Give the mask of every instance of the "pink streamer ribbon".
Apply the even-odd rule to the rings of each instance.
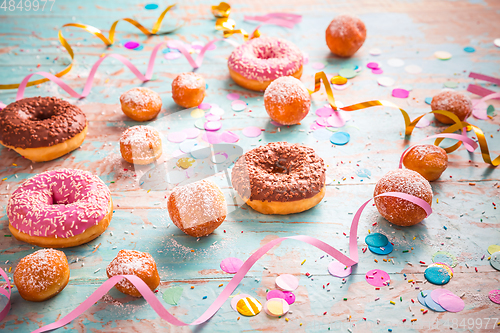
[[[7,275],[4,270],[0,268],[0,275],[6,281],[8,288],[8,290],[4,289],[5,288],[0,287],[0,294],[6,297],[7,298],[7,302],[3,309],[0,312],[0,322],[6,317],[11,307],[10,297],[12,292],[11,287],[10,281]]]
[[[262,22],[266,24],[272,24],[277,25],[288,28],[293,28],[296,24],[300,23],[302,19],[301,15],[286,13],[271,13],[266,15],[260,16],[244,16],[244,20],[249,21],[255,21]]]
[[[483,97],[489,97],[489,98],[486,99],[500,99],[500,95],[491,90],[478,85],[470,84],[468,85],[467,91]],[[489,76],[482,74],[471,72],[469,75],[469,77],[493,83],[500,85],[500,79]],[[480,102],[476,103],[477,104]]]
[[[462,143],[469,152],[473,152],[478,147],[478,143],[471,139],[472,138],[467,137],[465,129],[462,129],[462,134],[448,133],[442,133],[426,137],[418,142],[420,142],[431,139],[436,138],[448,138],[455,139],[462,142]],[[402,154],[399,163],[399,168],[402,169],[403,165],[403,160],[405,156],[409,151],[412,148],[416,146],[421,145],[420,143],[416,143],[405,150]]]
[[[124,275],[114,276],[105,282],[88,298],[75,309],[61,319],[55,322],[35,330],[34,333],[40,333],[59,328],[69,323],[91,307],[98,301],[115,285],[124,278],[128,279],[139,291],[144,298],[161,318],[172,324],[177,326],[198,325],[207,321],[216,314],[220,308],[233,292],[256,262],[272,248],[287,239],[298,240],[312,245],[328,254],[346,266],[353,266],[359,262],[357,243],[357,231],[361,213],[370,201],[377,197],[387,196],[396,197],[412,202],[423,208],[428,216],[433,212],[430,205],[425,201],[417,197],[403,193],[395,192],[387,192],[370,199],[361,206],[356,213],[351,224],[350,231],[349,248],[351,259],[330,245],[322,241],[312,237],[303,235],[279,238],[273,240],[261,247],[248,258],[226,286],[218,297],[200,317],[190,324],[183,322],[176,318],[166,310],[156,296],[140,278],[130,275]],[[5,279],[7,277],[0,267],[0,272]],[[4,309],[1,313],[9,311]],[[0,317],[0,321],[5,317]]]

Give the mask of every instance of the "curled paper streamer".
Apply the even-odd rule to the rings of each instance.
[[[62,28],[67,27],[76,27],[84,30],[94,35],[103,41],[105,45],[109,46],[113,45],[115,32],[118,22],[125,21],[133,25],[147,36],[165,34],[173,32],[180,28],[180,26],[170,31],[159,32],[164,18],[167,12],[175,6],[175,4],[168,7],[160,14],[151,31],[147,29],[138,22],[132,19],[128,18],[119,19],[113,23],[109,31],[109,39],[104,35],[101,30],[90,25],[77,23],[69,23],[62,26],[58,33],[58,37],[61,44],[67,51],[71,58],[71,62],[65,69],[60,72],[55,74],[54,76],[59,78],[70,72],[72,68],[74,59],[74,52],[70,45],[64,37],[62,33]],[[49,78],[45,77],[45,78],[29,82],[27,82],[26,86],[31,86],[43,83],[49,81]],[[20,84],[0,84],[0,89],[14,89],[20,87]]]
[[[0,275],[6,281],[7,285],[7,290],[1,287],[0,288],[0,294],[6,297],[7,298],[7,302],[4,307],[4,308],[0,310],[0,322],[6,317],[11,307],[10,299],[12,291],[11,290],[11,285],[7,275],[0,267]]]
[[[328,101],[333,110],[337,110],[352,111],[364,109],[376,106],[384,106],[399,109],[403,116],[405,123],[405,135],[410,136],[412,133],[417,123],[426,115],[431,113],[445,115],[455,123],[443,131],[443,133],[452,133],[456,131],[461,130],[466,127],[470,127],[474,131],[477,136],[479,145],[484,162],[488,163],[494,166],[500,165],[500,155],[492,160],[484,133],[480,128],[467,122],[462,122],[454,113],[443,110],[436,110],[422,114],[412,121],[411,120],[407,112],[392,102],[384,100],[376,100],[359,103],[339,108],[336,107],[332,89],[328,80],[324,72],[319,72],[315,74],[315,87],[314,91],[308,90],[310,94],[312,94],[320,90],[322,81],[326,91],[328,100]],[[442,148],[448,153],[453,152],[461,146],[462,141],[460,141],[450,147]],[[480,102],[490,99],[500,97],[500,93],[494,93],[484,97]],[[444,139],[442,138],[438,138],[435,143],[437,145]]]
[[[350,258],[328,244],[322,241],[312,237],[303,235],[279,238],[272,240],[254,252],[244,263],[216,299],[202,315],[192,323],[186,323],[176,318],[165,309],[156,296],[142,280],[136,276],[126,275],[119,275],[111,278],[105,282],[88,298],[75,309],[61,319],[53,323],[37,329],[32,333],[40,333],[59,328],[69,323],[92,306],[99,300],[116,284],[124,278],[130,281],[139,291],[144,298],[158,315],[169,323],[178,326],[198,325],[208,321],[211,317],[215,315],[220,308],[229,297],[252,267],[259,259],[275,246],[288,239],[301,241],[312,245],[328,254],[346,266],[351,266],[356,265],[359,261],[357,242],[357,232],[360,216],[366,205],[375,198],[372,198],[367,201],[359,208],[354,217],[350,227],[349,250],[352,258]],[[417,197],[403,193],[395,192],[386,192],[375,197],[387,196],[396,197],[412,202],[423,208],[428,216],[433,212],[430,205],[425,201]]]
[[[468,85],[467,91],[483,97],[485,97],[495,93],[495,92],[486,88],[477,85],[471,84]],[[473,72],[470,72],[469,77],[493,83],[500,85],[500,79],[489,76],[486,75]],[[496,96],[492,98],[499,99],[500,99],[500,96]]]

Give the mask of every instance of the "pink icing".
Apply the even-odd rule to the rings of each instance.
[[[273,80],[279,77],[292,75],[300,69],[303,64],[303,53],[292,43],[282,39],[270,37],[261,37],[252,39],[236,48],[231,54],[228,60],[228,67],[232,70],[237,72],[248,79],[260,81],[264,81]]]
[[[111,196],[108,187],[97,177],[86,171],[71,169],[59,169],[39,174],[27,180],[15,190],[8,202],[7,213],[9,221],[18,231],[34,236],[68,238],[82,233],[87,229],[99,223],[109,211],[110,200]]]

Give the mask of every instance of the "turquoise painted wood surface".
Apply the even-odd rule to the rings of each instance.
[[[243,90],[229,79],[226,61],[233,47],[220,41],[197,72],[204,76],[208,85],[206,101],[224,108],[223,127],[240,135],[239,146],[246,150],[273,141],[299,142],[312,146],[327,163],[327,176],[334,181],[327,187],[326,197],[317,207],[301,214],[285,216],[261,215],[247,206],[234,207],[222,226],[212,236],[196,239],[185,235],[171,223],[166,208],[167,192],[140,187],[140,169],[121,160],[118,140],[124,129],[137,124],[120,112],[119,95],[134,86],[147,86],[162,95],[163,111],[151,124],[164,134],[193,126],[196,119],[173,103],[170,85],[175,75],[192,69],[185,59],[168,60],[158,57],[153,81],[142,84],[118,60],[106,59],[98,71],[91,94],[83,100],[75,100],[51,82],[27,89],[25,96],[58,96],[81,106],[92,126],[82,148],[48,163],[32,163],[0,147],[0,180],[0,219],[0,268],[13,270],[20,259],[38,249],[10,237],[5,209],[10,194],[23,180],[44,171],[62,167],[81,168],[97,174],[110,186],[116,210],[109,229],[96,240],[78,247],[64,250],[71,264],[71,282],[59,296],[42,303],[25,302],[14,289],[11,312],[0,324],[0,331],[27,332],[59,319],[78,305],[106,279],[105,268],[121,248],[151,252],[157,263],[162,281],[158,297],[177,318],[189,322],[201,315],[232,276],[219,270],[219,261],[230,256],[246,259],[255,249],[277,237],[303,234],[319,238],[346,252],[348,244],[347,234],[354,211],[373,194],[375,182],[388,171],[397,168],[399,156],[408,144],[445,129],[436,124],[415,131],[409,142],[403,139],[404,121],[398,110],[376,108],[353,112],[344,130],[352,137],[346,146],[332,146],[324,132],[308,130],[318,117],[313,112],[327,102],[324,92],[313,95],[312,111],[299,126],[277,128],[271,124],[263,106],[262,94]],[[500,288],[500,274],[483,258],[489,245],[500,243],[498,203],[500,171],[483,163],[478,152],[470,156],[463,148],[449,155],[449,167],[440,179],[432,184],[434,193],[433,214],[421,224],[408,228],[392,227],[371,205],[362,215],[357,249],[362,250],[368,230],[385,233],[396,247],[388,257],[360,252],[360,262],[345,282],[328,274],[327,265],[332,260],[311,246],[289,240],[274,248],[255,265],[236,291],[265,300],[266,289],[272,289],[277,275],[290,272],[300,278],[297,299],[286,318],[271,318],[263,313],[248,319],[231,310],[229,300],[207,324],[191,328],[175,328],[158,317],[145,301],[126,297],[115,290],[64,329],[83,332],[138,331],[205,332],[268,331],[316,332],[325,330],[376,332],[440,331],[452,326],[457,331],[492,329],[498,320],[500,307],[487,299],[488,291]],[[361,72],[346,90],[334,91],[337,100],[347,104],[376,99],[388,99],[406,109],[412,118],[430,110],[424,100],[440,91],[447,80],[458,83],[457,90],[462,91],[475,80],[467,78],[469,70],[499,77],[500,49],[493,45],[493,40],[500,37],[498,1],[386,1],[332,2],[318,1],[232,2],[232,19],[249,32],[256,25],[243,21],[243,15],[261,15],[271,12],[290,12],[303,14],[303,21],[292,30],[269,25],[261,29],[262,34],[285,38],[297,44],[310,58],[301,81],[312,89],[315,63],[323,63],[326,74],[335,75],[345,65],[359,65]],[[115,19],[131,16],[150,28],[166,3],[156,10],[144,10],[144,4],[132,1],[110,2],[87,1],[80,3],[56,0],[51,11],[0,11],[0,76],[2,83],[19,83],[25,75],[39,70],[57,72],[66,67],[69,57],[60,49],[56,34],[64,23],[81,22],[107,31]],[[174,34],[147,38],[125,22],[118,23],[117,42],[108,49],[94,36],[71,27],[62,31],[76,53],[74,69],[62,79],[77,90],[82,88],[91,67],[101,54],[118,53],[126,56],[144,73],[152,48],[161,41],[171,39],[206,42],[218,36],[210,10],[211,1],[181,1],[165,22],[168,26],[184,20],[184,26]],[[404,278],[424,280],[420,259],[428,263],[435,252],[442,250],[455,254],[459,263],[447,288],[460,296],[464,292],[465,310],[460,313],[422,313],[415,301],[418,293]],[[356,56],[350,59],[333,58],[325,45],[324,31],[332,18],[342,12],[358,15],[367,25],[368,38]],[[379,86],[374,75],[365,66],[370,60],[380,63],[385,75],[412,89],[409,99],[391,98],[392,88]],[[496,111],[490,120],[469,119],[486,133],[492,155],[500,154],[499,118]],[[390,273],[393,288],[377,291],[363,280],[366,272],[377,267]],[[160,295],[171,285],[185,288],[178,306],[165,304]],[[424,69],[421,74],[408,74],[403,67],[390,67],[386,60],[396,57]],[[237,91],[249,105],[244,112],[234,112],[226,95]],[[249,124],[265,129],[259,138],[246,138],[240,131]],[[213,177],[230,200],[233,193],[223,173]],[[135,40],[145,47],[141,51],[127,50],[120,44],[125,40]],[[16,90],[0,90],[0,100],[6,103],[14,102]],[[432,53],[442,50],[454,55],[449,61],[438,61]],[[176,151],[179,145],[163,140],[166,158]],[[381,48],[382,54],[376,58],[368,53],[371,48]],[[370,179],[357,176],[360,169],[370,170]],[[466,45],[476,48],[474,53],[463,52]],[[477,81],[482,85],[499,92],[498,87]],[[491,104],[498,110],[500,104],[495,100]]]

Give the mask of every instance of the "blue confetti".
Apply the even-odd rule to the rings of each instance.
[[[475,49],[472,47],[468,46],[464,48],[464,51],[470,53],[475,52]]]
[[[139,45],[139,46],[133,49],[133,50],[138,51],[143,50],[144,46],[143,45]]]
[[[203,299],[207,299],[207,296],[203,296]]]
[[[432,101],[433,98],[431,97],[426,97],[425,99],[425,103],[430,105]]]
[[[365,168],[361,168],[356,171],[357,176],[360,177],[365,177],[367,178],[371,176],[371,171]]]
[[[162,50],[162,53],[165,54],[171,52],[170,48],[166,48]]]
[[[330,137],[330,141],[332,144],[339,145],[344,145],[348,143],[350,139],[350,137],[349,133],[343,132],[336,132]]]
[[[374,253],[377,254],[383,255],[391,253],[393,251],[393,247],[392,243],[388,242],[387,245],[386,245],[382,247],[378,247],[368,246],[369,250]]]
[[[144,8],[148,10],[153,10],[158,8],[159,6],[156,4],[151,4],[153,3],[145,5],[145,7]]]

